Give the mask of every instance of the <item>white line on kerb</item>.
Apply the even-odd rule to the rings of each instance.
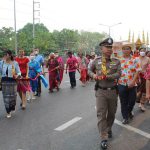
[[[129,130],[139,134],[149,139],[150,139],[150,134],[147,133],[143,131],[133,127],[129,125],[123,125],[119,120],[115,119],[115,123],[118,125],[123,127]]]
[[[62,131],[69,127],[70,126],[82,119],[81,117],[76,117],[71,120],[60,126],[53,130],[59,131]]]

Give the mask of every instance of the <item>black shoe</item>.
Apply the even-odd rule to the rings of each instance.
[[[69,87],[72,89],[75,87],[72,85]]]
[[[40,97],[41,95],[41,93],[38,93],[37,96]]]
[[[128,124],[129,123],[128,119],[123,119],[122,124]]]
[[[100,143],[102,149],[107,149],[108,147],[108,145],[107,140],[105,140],[101,141],[101,145]]]
[[[49,93],[53,93],[54,91],[53,90],[49,90]]]
[[[112,138],[112,131],[108,131],[108,138]]]
[[[37,93],[33,96],[38,96],[38,93]]]
[[[129,116],[130,119],[133,119],[134,116],[132,112],[130,112],[128,116]]]

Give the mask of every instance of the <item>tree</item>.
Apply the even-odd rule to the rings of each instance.
[[[10,28],[2,27],[4,28],[0,29],[0,39],[1,47],[0,45],[1,49],[5,48],[10,49],[14,49],[14,35],[13,28],[9,27]]]
[[[80,50],[86,53],[90,53],[91,51],[95,50],[95,47],[96,49],[98,45],[101,40],[106,37],[106,34],[104,33],[93,32],[81,31],[80,33],[79,48]]]
[[[59,44],[59,48],[64,50],[67,49],[71,49],[69,50],[76,49],[77,47],[77,43],[79,39],[79,35],[77,30],[73,31],[75,30],[66,29],[62,29],[64,30],[59,31],[61,32],[54,30],[53,35],[55,40],[57,44],[58,46]]]
[[[40,49],[41,53],[43,53],[47,51],[49,49],[56,47],[55,42],[53,38],[53,36],[46,27],[42,24],[35,24],[35,37],[33,41],[33,24],[29,23],[28,24],[23,27],[23,28],[18,31],[18,46],[21,48],[23,48],[29,51],[29,50],[31,51],[33,47],[33,44]]]
[[[83,31],[79,32],[78,30],[64,29],[60,31],[55,30],[51,33],[44,25],[45,24],[35,24],[35,37],[33,40],[33,24],[29,23],[22,28],[23,29],[18,30],[17,34],[18,48],[23,48],[26,52],[26,54],[29,54],[32,50],[34,44],[36,46],[35,47],[39,48],[41,53],[46,54],[50,53],[51,52],[55,52],[56,50],[60,50],[60,52],[64,53],[64,50],[70,50],[74,52],[76,52],[80,50],[86,53],[90,53],[91,50],[97,50],[98,52],[98,46],[99,42],[107,35],[105,33],[91,32]],[[3,27],[0,31],[0,47],[11,49],[15,49],[15,44],[14,33],[13,28],[7,28]]]

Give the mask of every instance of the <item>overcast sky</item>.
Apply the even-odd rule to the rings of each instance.
[[[138,35],[142,35],[142,31],[144,30],[146,35],[148,31],[150,34],[150,0],[36,0],[40,2],[40,22],[44,24],[50,31],[56,30],[60,30],[64,28],[83,30],[89,31],[106,32],[108,33],[108,27],[102,26],[98,24],[113,25],[117,23],[122,22],[122,24],[115,26],[111,28],[111,36],[116,40],[120,39],[124,40],[128,39],[129,29],[132,35],[134,30],[135,34],[135,40]],[[33,5],[33,0],[16,0],[16,5],[17,29],[22,28],[26,23],[30,22],[32,23],[33,16],[32,15],[33,8],[32,3]],[[14,0],[0,0],[0,28],[4,26],[7,27],[14,27],[14,16],[13,11],[14,5]],[[38,9],[38,3],[34,8]],[[38,17],[39,13],[36,13],[36,17]]]

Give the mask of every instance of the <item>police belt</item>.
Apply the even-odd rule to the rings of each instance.
[[[117,86],[111,87],[110,88],[106,87],[108,88],[104,87],[98,86],[99,89],[106,90],[112,90],[117,89]]]

